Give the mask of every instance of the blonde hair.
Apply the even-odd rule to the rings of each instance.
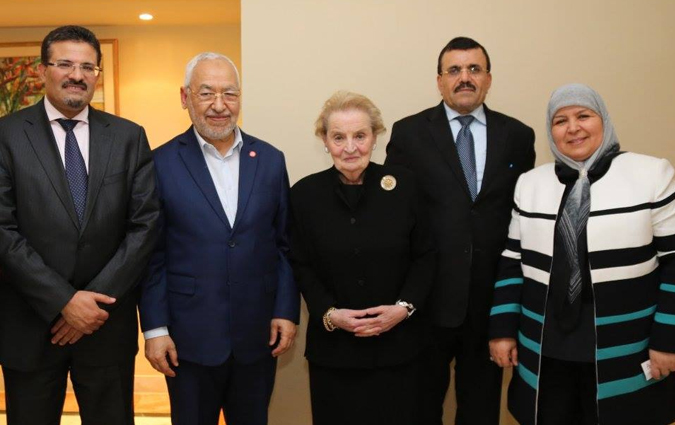
[[[340,111],[357,110],[364,112],[370,117],[370,125],[374,135],[376,136],[386,131],[380,111],[370,99],[360,94],[346,91],[338,91],[331,96],[324,104],[320,113],[315,123],[315,136],[322,138],[327,135],[328,127],[328,120],[332,113]]]

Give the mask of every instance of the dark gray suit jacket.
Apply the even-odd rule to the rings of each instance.
[[[60,316],[60,312],[77,290],[95,291],[117,298],[117,303],[107,308],[111,316],[99,330],[64,349],[71,350],[74,361],[95,365],[112,364],[137,352],[136,286],[145,268],[155,242],[158,207],[150,149],[143,129],[130,121],[90,108],[89,117],[90,138],[89,177],[86,209],[82,227],[78,222],[63,165],[42,101],[36,105],[0,119],[0,364],[14,369],[31,370],[46,362],[46,353],[50,352],[50,327]]]

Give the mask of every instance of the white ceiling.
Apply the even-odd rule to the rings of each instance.
[[[240,22],[240,0],[18,0],[0,0],[0,27],[19,27],[52,26],[75,24],[88,26],[109,25],[192,25],[235,24]],[[148,22],[140,21],[137,16],[142,13],[150,13],[156,18]]]

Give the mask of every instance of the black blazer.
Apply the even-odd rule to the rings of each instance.
[[[393,304],[400,298],[422,309],[433,280],[435,265],[435,250],[426,220],[420,208],[412,173],[398,167],[387,167],[370,163],[365,173],[362,194],[355,208],[351,208],[341,191],[338,171],[334,168],[306,177],[295,184],[291,190],[292,219],[291,244],[291,263],[309,311],[306,356],[310,361],[326,366],[335,367],[370,368],[404,363],[414,358],[422,347],[424,337],[417,314],[377,337],[360,338],[341,330],[326,332],[322,322],[323,315],[329,307],[357,309]],[[381,178],[386,175],[394,176],[397,183],[393,190],[387,191],[381,187]]]
[[[134,355],[137,350],[136,298],[134,289],[145,267],[154,244],[159,205],[155,195],[154,174],[148,143],[143,129],[134,123],[91,108],[89,114],[90,145],[88,194],[83,224],[79,225],[62,162],[45,110],[44,103],[40,103],[0,119],[0,301],[0,363],[13,369],[32,370],[45,362],[45,352],[52,350],[71,350],[74,361],[95,365],[109,364]],[[50,327],[60,316],[60,312],[78,289],[98,292],[117,298],[116,303],[109,307],[110,317],[100,329],[71,346],[50,348]]]
[[[444,107],[442,102],[436,106],[396,122],[393,127],[385,164],[401,165],[414,171],[420,193],[427,207],[433,232],[439,249],[438,274],[430,299],[430,312],[432,322],[439,326],[456,327],[463,323],[468,310],[477,329],[486,329],[498,261],[506,241],[513,203],[513,191],[519,175],[533,168],[535,159],[533,130],[519,121],[485,107],[487,126],[487,158],[481,190],[476,199],[472,202]]]

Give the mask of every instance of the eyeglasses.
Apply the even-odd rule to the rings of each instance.
[[[101,68],[89,63],[80,64],[76,64],[69,61],[57,61],[56,63],[48,62],[45,66],[52,66],[56,68],[65,73],[69,74],[75,71],[76,68],[78,67],[84,75],[91,77],[92,76],[96,77],[102,72],[102,68]]]
[[[468,67],[464,67],[454,66],[446,70],[441,72],[441,75],[447,74],[453,77],[457,77],[465,70],[470,74],[468,75],[477,76],[485,72],[490,72],[483,70],[482,66],[476,65],[469,65]]]
[[[205,90],[195,92],[191,88],[187,87],[192,95],[196,97],[199,103],[206,104],[212,104],[217,97],[221,97],[222,101],[228,104],[234,104],[238,103],[240,99],[241,93],[238,91],[231,90],[223,92],[216,92]]]

